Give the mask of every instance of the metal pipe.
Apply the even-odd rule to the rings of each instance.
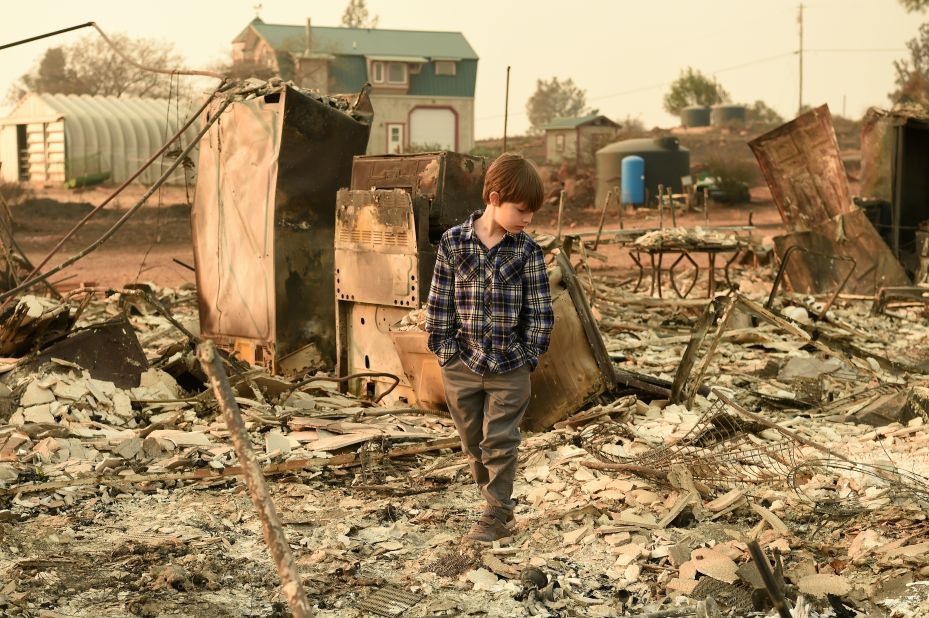
[[[1,50],[42,39],[87,27],[93,26],[95,22],[87,22],[82,24],[62,29],[21,40],[11,43],[0,45],[0,50]]]
[[[503,152],[507,152],[507,135],[508,113],[509,87],[511,67],[508,64],[507,69],[506,78],[505,101],[504,119],[503,138]]]
[[[658,184],[658,201],[657,208],[658,206],[659,224],[659,229],[664,229],[664,213],[663,208],[664,192],[664,188],[662,184]]]
[[[748,543],[749,550],[756,567],[760,574],[773,606],[777,611],[781,618],[791,618],[792,614],[787,606],[787,602],[771,571],[768,562],[757,541],[753,540]]]
[[[238,406],[219,357],[212,342],[208,341],[198,346],[197,355],[202,367],[208,378],[230,433],[230,438],[241,466],[249,495],[257,511],[262,524],[264,539],[270,550],[292,613],[295,618],[311,618],[314,613],[301,583],[300,577],[284,531],[254,452]]]
[[[557,232],[556,236],[559,242],[562,237],[562,220],[564,204],[565,195],[565,191],[562,187],[560,194],[558,211],[557,226]]]
[[[63,270],[95,250],[118,231],[144,204],[148,199],[170,176],[174,171],[198,144],[201,139],[218,119],[226,108],[233,102],[231,97],[225,99],[205,124],[198,134],[162,175],[146,192],[137,203],[133,206],[96,241],[80,252],[50,270],[31,279],[18,286],[0,294],[0,301],[5,300],[31,287],[37,283],[46,280],[52,275]]]
[[[675,206],[673,202],[673,194],[671,188],[667,186],[666,191],[671,217],[672,227],[677,227]]]
[[[856,260],[850,256],[838,256],[825,254],[811,251],[805,247],[800,245],[792,245],[785,252],[774,281],[768,298],[764,305],[764,309],[770,309],[773,303],[773,301],[786,273],[787,266],[792,256],[798,251],[826,259],[851,262],[852,266],[822,309],[816,316],[817,321],[823,319],[849,281],[857,266]]]
[[[599,244],[602,232],[605,222],[605,218],[609,203],[613,195],[613,191],[612,189],[608,191],[605,199],[602,210],[599,224],[592,250],[596,251]]]

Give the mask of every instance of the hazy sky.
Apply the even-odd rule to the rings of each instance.
[[[587,92],[588,104],[613,118],[640,117],[647,125],[671,126],[677,121],[661,110],[661,97],[683,67],[692,66],[716,77],[738,103],[762,99],[789,118],[797,110],[797,2],[788,0],[579,0],[573,1],[531,0],[368,0],[369,11],[380,17],[380,28],[461,31],[480,57],[476,98],[476,137],[502,136],[506,65],[512,65],[510,92],[510,134],[526,130],[525,104],[539,78],[571,78]],[[929,14],[906,14],[896,0],[805,0],[804,103],[815,105],[827,102],[835,113],[859,117],[869,105],[886,106],[893,83],[893,60],[906,56],[905,45]],[[194,68],[222,59],[232,39],[254,17],[256,0],[160,0],[153,2],[82,0],[78,2],[31,0],[3,3],[4,18],[0,21],[0,44],[91,20],[98,22],[105,31],[171,40]],[[308,15],[317,26],[337,26],[348,0],[317,0],[313,2],[261,0],[260,16],[268,23],[303,24]],[[51,46],[69,42],[91,31],[87,30],[0,51],[0,95]]]

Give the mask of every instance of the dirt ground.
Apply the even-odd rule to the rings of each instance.
[[[51,279],[61,290],[69,290],[82,284],[119,287],[129,283],[152,281],[164,287],[179,287],[186,283],[194,283],[194,273],[174,260],[193,266],[190,219],[190,209],[184,187],[170,187],[161,194],[156,193],[115,235],[94,252]],[[81,193],[59,190],[41,190],[12,209],[17,240],[33,264],[39,264],[67,232],[108,196],[112,188],[99,187]],[[93,243],[141,197],[146,188],[132,185],[124,193],[91,219],[48,263],[53,267]]]
[[[95,251],[52,279],[61,290],[70,290],[83,284],[116,287],[147,281],[173,288],[195,283],[194,273],[174,260],[193,266],[190,215],[191,210],[184,187],[169,187],[161,195],[156,194],[108,241]],[[107,196],[111,188],[98,187],[81,193],[62,190],[44,190],[13,208],[17,240],[34,265],[40,263],[67,232]],[[708,223],[712,226],[745,226],[751,220],[754,230],[742,233],[754,241],[769,244],[770,238],[783,230],[780,218],[766,187],[752,189],[752,203],[735,206],[711,204]],[[142,195],[144,188],[133,186],[89,221],[48,264],[54,266],[92,243],[122,216]],[[610,232],[620,229],[619,214],[615,207],[608,212],[604,227],[603,241],[597,251],[608,260],[593,260],[592,269],[600,274],[630,275],[634,267],[624,247],[609,244]],[[563,214],[562,228],[564,235],[596,231],[601,215],[598,209],[568,209]],[[626,208],[622,224],[625,229],[658,227],[659,221],[658,210]],[[553,234],[557,231],[557,208],[547,205],[537,215],[530,231]],[[679,213],[677,222],[680,226],[691,227],[705,225],[702,212]],[[665,213],[665,226],[671,226],[669,213]]]

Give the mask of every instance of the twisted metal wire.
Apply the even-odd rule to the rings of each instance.
[[[925,510],[929,507],[929,478],[916,473],[887,464],[867,464],[825,459],[815,459],[799,463],[787,476],[787,482],[801,500],[812,505],[815,512],[825,513],[836,518],[850,518],[869,511],[875,511],[888,504],[886,498],[891,506],[907,500],[914,501]],[[824,476],[832,479],[831,487],[818,484],[814,487],[806,487],[816,476]],[[854,476],[860,477],[862,481],[857,487],[841,480],[852,481]],[[877,493],[867,494],[868,489],[878,489]]]
[[[773,441],[756,436],[767,427],[731,412],[721,400],[717,400],[712,406],[685,435],[674,443],[662,445],[635,456],[621,456],[608,452],[607,446],[631,442],[635,435],[628,428],[614,422],[587,427],[581,434],[581,446],[597,459],[608,463],[625,464],[666,473],[674,466],[682,465],[689,469],[694,479],[709,485],[731,489],[783,483],[801,460],[801,443],[788,439]]]

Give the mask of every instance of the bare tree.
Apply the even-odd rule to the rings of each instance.
[[[30,72],[23,75],[11,91],[11,95],[21,95],[26,92],[167,98],[172,92],[171,77],[139,69],[121,57],[95,32],[69,45],[49,50]],[[120,33],[110,37],[121,52],[141,65],[164,70],[180,67],[183,59],[170,42],[134,37]]]
[[[350,0],[342,16],[342,26],[352,28],[362,28],[373,29],[378,26],[379,16],[370,17],[365,0]]]

